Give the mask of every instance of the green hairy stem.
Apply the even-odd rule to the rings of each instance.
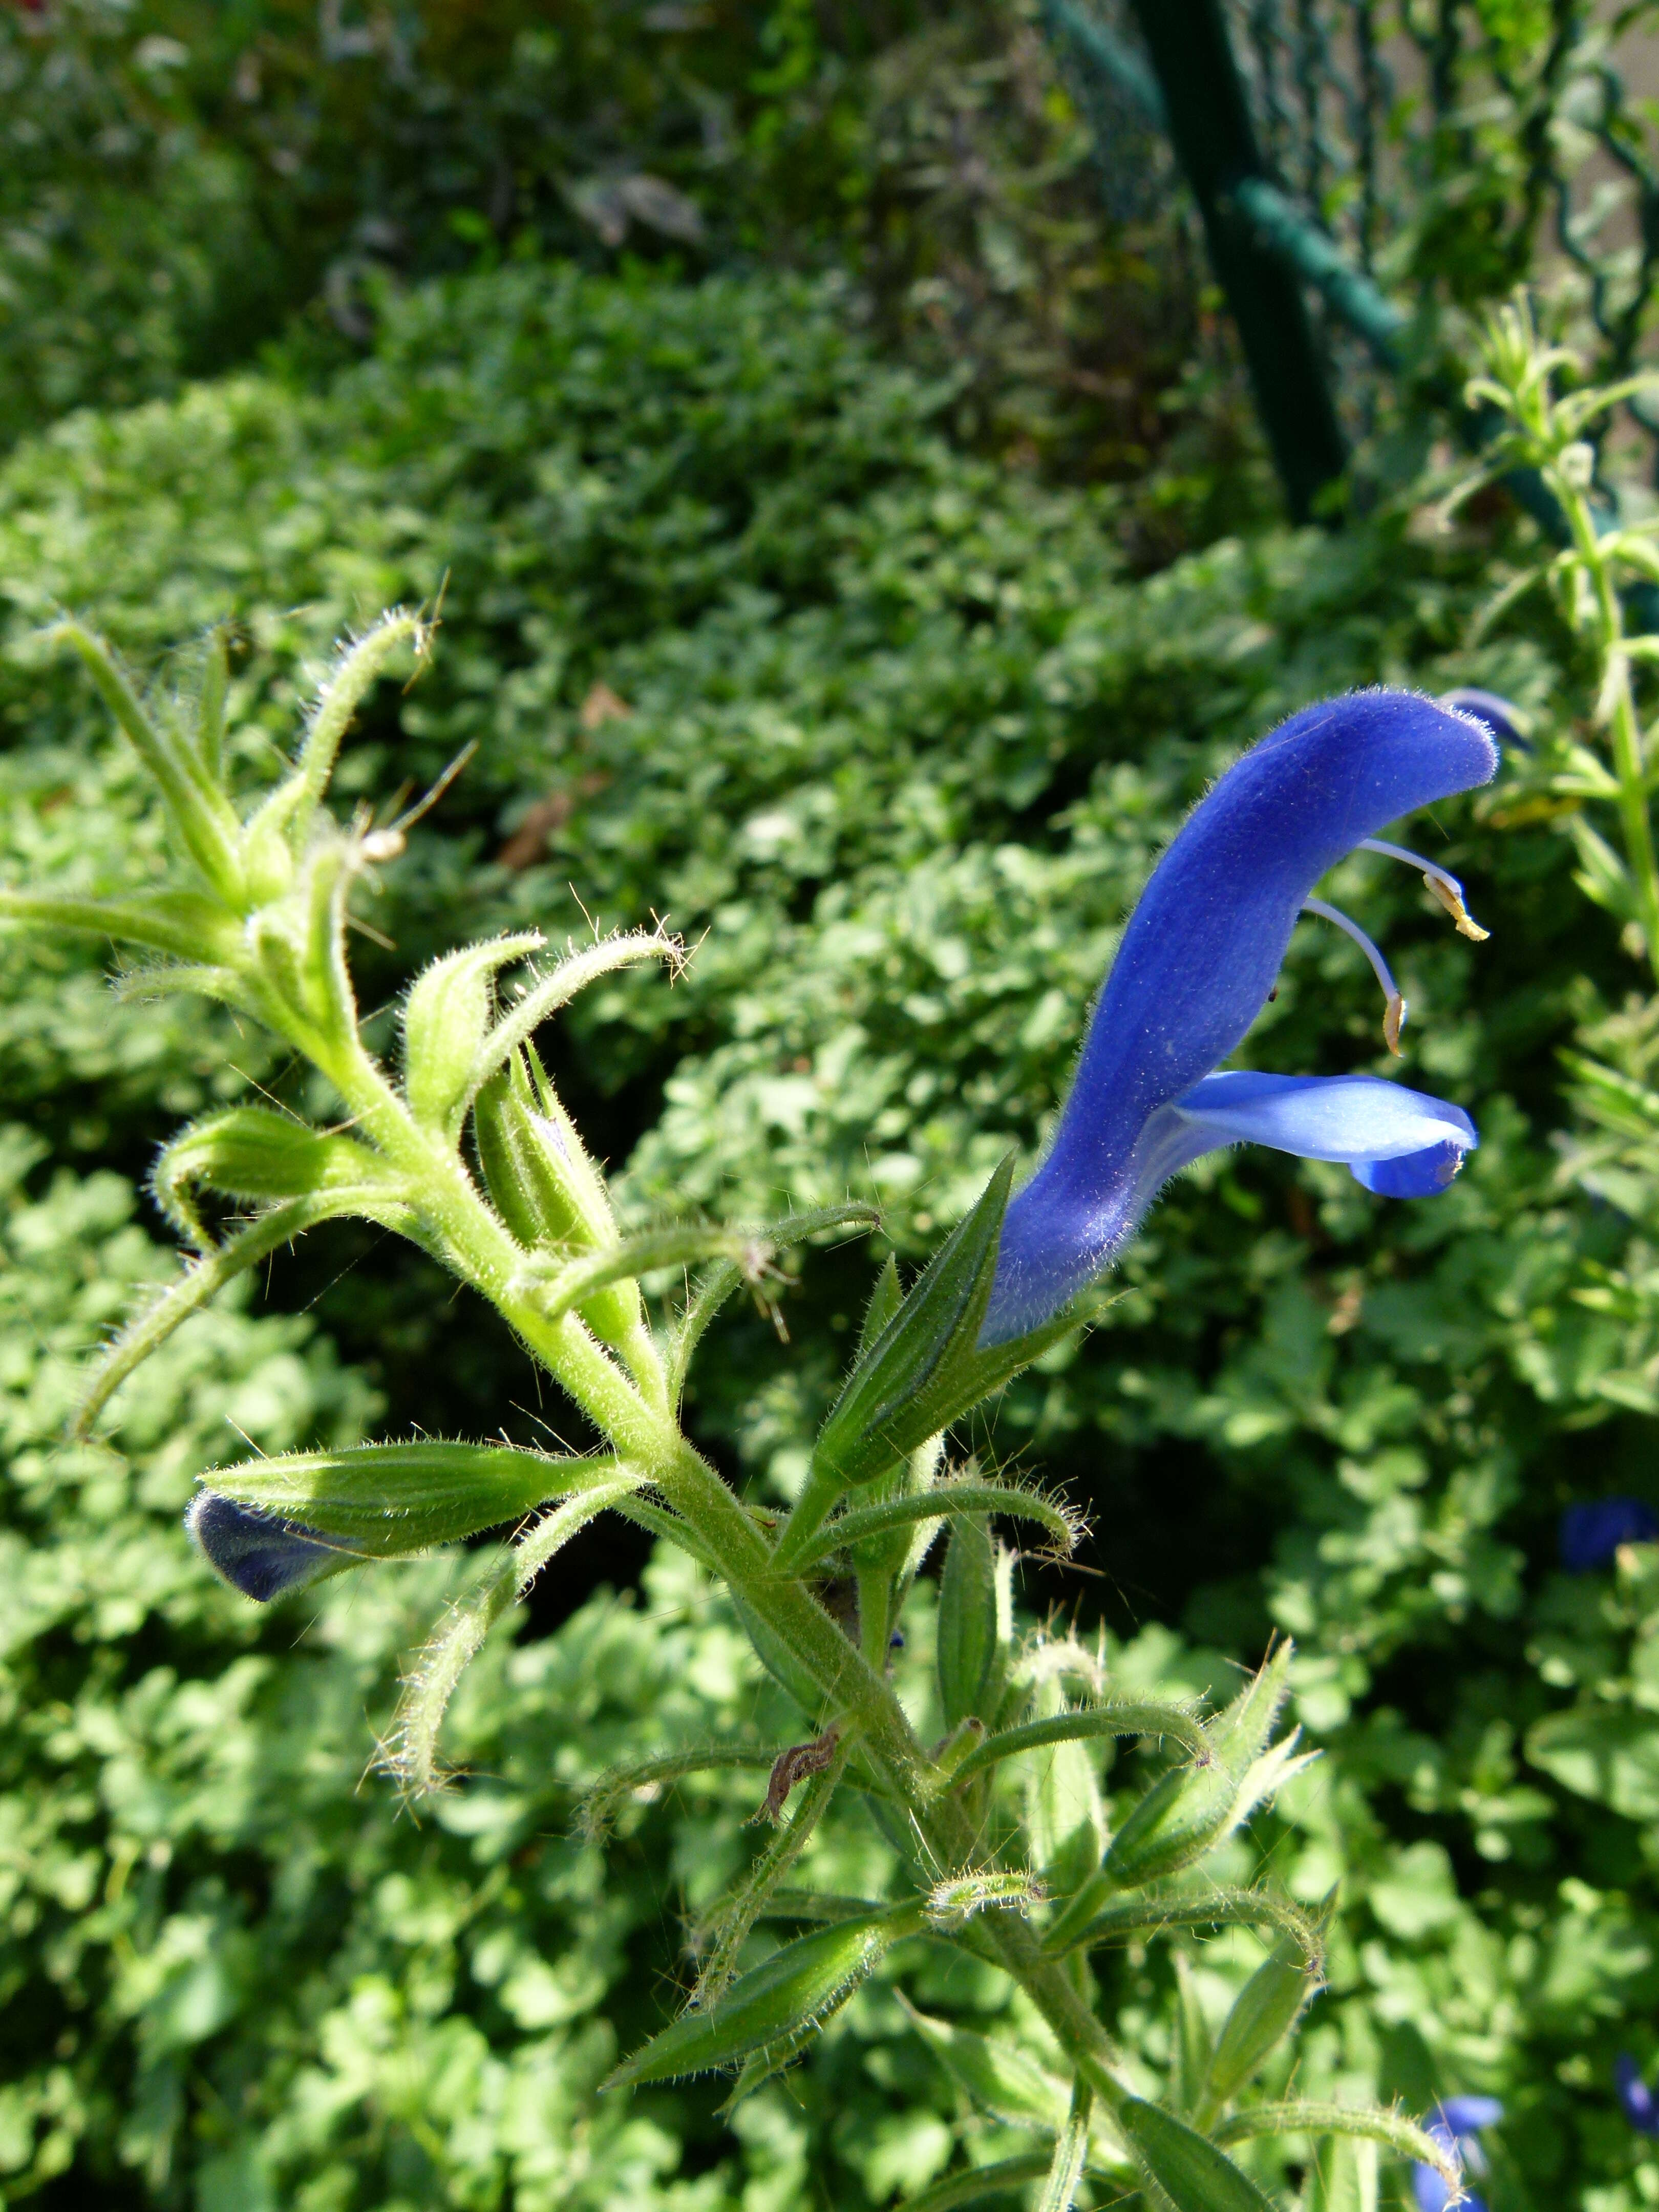
[[[1654,523],[1617,524],[1597,478],[1597,439],[1612,410],[1659,382],[1651,372],[1615,384],[1571,390],[1583,365],[1570,349],[1548,343],[1540,334],[1525,295],[1490,317],[1482,343],[1482,372],[1468,384],[1470,402],[1494,411],[1504,425],[1488,465],[1455,491],[1449,509],[1490,479],[1517,466],[1541,474],[1566,521],[1566,543],[1556,555],[1524,569],[1498,593],[1483,619],[1483,628],[1535,585],[1551,586],[1567,622],[1593,649],[1600,678],[1595,721],[1605,736],[1606,760],[1583,746],[1546,743],[1552,789],[1577,799],[1611,805],[1623,853],[1613,853],[1583,813],[1572,823],[1584,867],[1579,884],[1593,900],[1620,915],[1634,929],[1644,964],[1659,984],[1659,865],[1650,810],[1653,732],[1644,729],[1637,700],[1636,671],[1659,658],[1651,610],[1659,599],[1659,531]],[[1628,619],[1633,610],[1646,615],[1648,633],[1632,635]]]
[[[921,1942],[954,1947],[1017,1983],[1066,2070],[1044,2154],[1003,2162],[1002,2174],[1040,2179],[1043,2212],[1066,2212],[1093,2176],[1178,2212],[1212,2212],[1266,2202],[1222,2145],[1255,2139],[1249,2080],[1293,2026],[1318,1967],[1320,1930],[1290,1901],[1203,1880],[1203,1861],[1306,1761],[1277,1730],[1291,1654],[1282,1647],[1224,1712],[1112,1692],[1085,1650],[1057,1637],[1015,1648],[1009,1554],[993,1540],[993,1522],[1035,1524],[1060,1554],[1076,1541],[1078,1517],[1060,1502],[948,1464],[950,1426],[1075,1324],[1071,1316],[988,1354],[977,1348],[1013,1166],[1008,1160],[907,1296],[890,1260],[796,1508],[781,1522],[742,1501],[684,1432],[678,1411],[690,1358],[724,1301],[791,1245],[872,1226],[871,1209],[848,1205],[756,1227],[668,1224],[624,1237],[600,1170],[536,1058],[533,1033],[591,981],[644,961],[682,965],[680,945],[660,931],[603,939],[502,991],[501,973],[542,951],[535,933],[462,949],[416,978],[404,1005],[402,1066],[385,1066],[363,1042],[345,948],[354,886],[403,848],[404,827],[339,826],[325,811],[329,780],[356,707],[400,654],[428,649],[421,618],[396,612],[347,649],[325,682],[285,780],[240,806],[225,784],[223,647],[210,647],[194,735],[159,721],[105,645],[74,623],[61,631],[154,777],[179,853],[169,888],[93,902],[35,889],[0,893],[0,921],[104,935],[152,955],[145,988],[207,991],[261,1021],[327,1080],[340,1115],[327,1130],[255,1105],[207,1115],[163,1151],[154,1189],[196,1252],[179,1282],[105,1355],[88,1389],[83,1426],[158,1344],[220,1288],[317,1223],[352,1213],[407,1237],[487,1301],[605,1441],[603,1455],[572,1461],[494,1445],[411,1441],[248,1463],[204,1479],[216,1512],[340,1564],[384,1559],[518,1522],[416,1658],[381,1761],[411,1797],[444,1785],[439,1736],[449,1696],[493,1626],[580,1527],[610,1509],[684,1547],[722,1582],[761,1661],[794,1697],[814,1735],[794,1746],[699,1745],[620,1770],[598,1788],[585,1815],[594,1837],[628,1796],[705,1771],[771,1771],[763,1810],[775,1825],[733,1895],[708,1917],[712,1945],[691,2006],[617,2071],[616,2085],[738,2066],[738,2096],[789,2062],[890,1954]],[[1273,1949],[1240,1998],[1197,2102],[1183,2112],[1139,2097],[1092,1998],[1091,1947],[1218,1923],[1259,1930]],[[794,1888],[830,1805],[860,1796],[895,1850],[895,1895],[856,1904]],[[943,1533],[938,1680],[946,1733],[931,1750],[893,1686],[889,1644],[925,1553]],[[1113,1838],[1096,1773],[1113,1740],[1139,1741],[1158,1769]],[[681,1310],[653,1320],[644,1290],[700,1263]],[[975,2061],[991,2105],[1021,2067],[987,2042]],[[1659,947],[1651,848],[1632,844],[1645,926]],[[778,1917],[808,1929],[752,1965],[755,1928]],[[1382,2118],[1377,2139],[1437,2158],[1428,2137]],[[1616,752],[1634,744],[1628,685],[1612,697]],[[1278,2132],[1353,2124],[1297,2104]],[[930,2205],[970,2202],[975,2184],[956,2175],[926,2192]],[[958,2064],[982,2038],[945,2043]]]

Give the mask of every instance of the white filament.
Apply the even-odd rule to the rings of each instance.
[[[1322,900],[1311,896],[1304,902],[1303,910],[1333,922],[1358,945],[1368,960],[1388,1002],[1383,1036],[1390,1051],[1399,1055],[1398,1038],[1407,1016],[1407,1004],[1379,947],[1360,927],[1344,913]]]

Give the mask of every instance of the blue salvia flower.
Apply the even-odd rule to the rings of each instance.
[[[1212,1072],[1237,1047],[1272,990],[1298,915],[1309,911],[1334,921],[1360,945],[1386,994],[1385,1038],[1395,1052],[1407,1008],[1381,952],[1349,918],[1312,896],[1318,879],[1357,848],[1409,861],[1467,936],[1485,937],[1464,909],[1461,886],[1440,867],[1374,834],[1415,809],[1491,780],[1498,751],[1486,726],[1419,695],[1377,690],[1321,703],[1299,713],[1249,750],[1196,808],[1161,860],[1132,915],[1085,1040],[1074,1085],[1046,1159],[1008,1207],[981,1343],[1005,1342],[1050,1318],[1116,1256],[1169,1176],[1206,1152],[1243,1141],[1346,1164],[1365,1188],[1390,1197],[1431,1196],[1447,1187],[1479,1137],[1461,1108],[1370,1075],[1322,1078]]]
[[[1615,2080],[1620,2105],[1631,2125],[1640,2133],[1650,2136],[1659,2136],[1659,2100],[1644,2081],[1633,2058],[1627,2053],[1620,2053],[1615,2063]]]
[[[1559,1535],[1559,1557],[1563,1567],[1572,1572],[1589,1572],[1611,1565],[1620,1547],[1626,1543],[1652,1541],[1659,1538],[1659,1514],[1644,1500],[1632,1497],[1615,1497],[1571,1504],[1561,1515]]]
[[[1502,2120],[1504,2108],[1498,2100],[1487,2096],[1468,2095],[1444,2100],[1426,2127],[1426,2132],[1470,2171],[1480,2175],[1486,2172],[1486,2160],[1479,2139],[1479,2131]],[[1420,2162],[1413,2166],[1413,2185],[1419,2212],[1445,2212],[1452,2195],[1443,2177],[1432,2166]],[[1483,2199],[1472,2194],[1458,2200],[1464,2212],[1488,2212]]]
[[[185,1527],[218,1574],[244,1595],[263,1603],[304,1586],[343,1563],[343,1548],[301,1525],[241,1504],[206,1490],[196,1496],[185,1515]]]

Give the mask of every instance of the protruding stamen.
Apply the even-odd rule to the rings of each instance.
[[[1424,880],[1431,893],[1453,919],[1458,933],[1474,942],[1484,942],[1489,939],[1491,933],[1474,921],[1464,905],[1459,887],[1425,872]]]
[[[1374,852],[1407,863],[1421,870],[1426,888],[1453,920],[1459,933],[1476,943],[1488,940],[1491,933],[1477,925],[1466,908],[1462,884],[1442,867],[1408,849],[1382,840],[1366,839],[1355,849]]]
[[[1395,1056],[1401,1056],[1399,1038],[1407,1018],[1407,1007],[1382,952],[1367,933],[1348,916],[1323,901],[1311,897],[1305,901],[1303,910],[1332,921],[1363,950],[1387,999],[1383,1030],[1387,1048]]]

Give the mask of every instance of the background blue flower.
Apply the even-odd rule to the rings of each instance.
[[[1501,696],[1478,687],[1462,687],[1442,695],[1441,704],[1484,723],[1500,744],[1519,747],[1525,752],[1532,750],[1527,730],[1528,720],[1512,702]]]
[[[1621,1496],[1577,1503],[1565,1508],[1560,1518],[1559,1540],[1561,1565],[1572,1572],[1591,1571],[1609,1565],[1621,1544],[1659,1540],[1659,1514],[1642,1498]]]
[[[1620,2106],[1632,2126],[1644,2136],[1659,2136],[1659,2100],[1644,2080],[1632,2056],[1621,2051],[1615,2062],[1615,2083]]]
[[[1486,2159],[1479,2141],[1479,2130],[1501,2121],[1504,2110],[1500,2101],[1489,2096],[1467,2095],[1443,2100],[1428,2124],[1426,2131],[1476,2174],[1486,2172]],[[1420,2162],[1412,2168],[1413,2190],[1419,2212],[1445,2212],[1452,2196],[1444,2178],[1432,2166]],[[1458,2201],[1469,2212],[1487,2212],[1484,2199],[1471,2193]]]

